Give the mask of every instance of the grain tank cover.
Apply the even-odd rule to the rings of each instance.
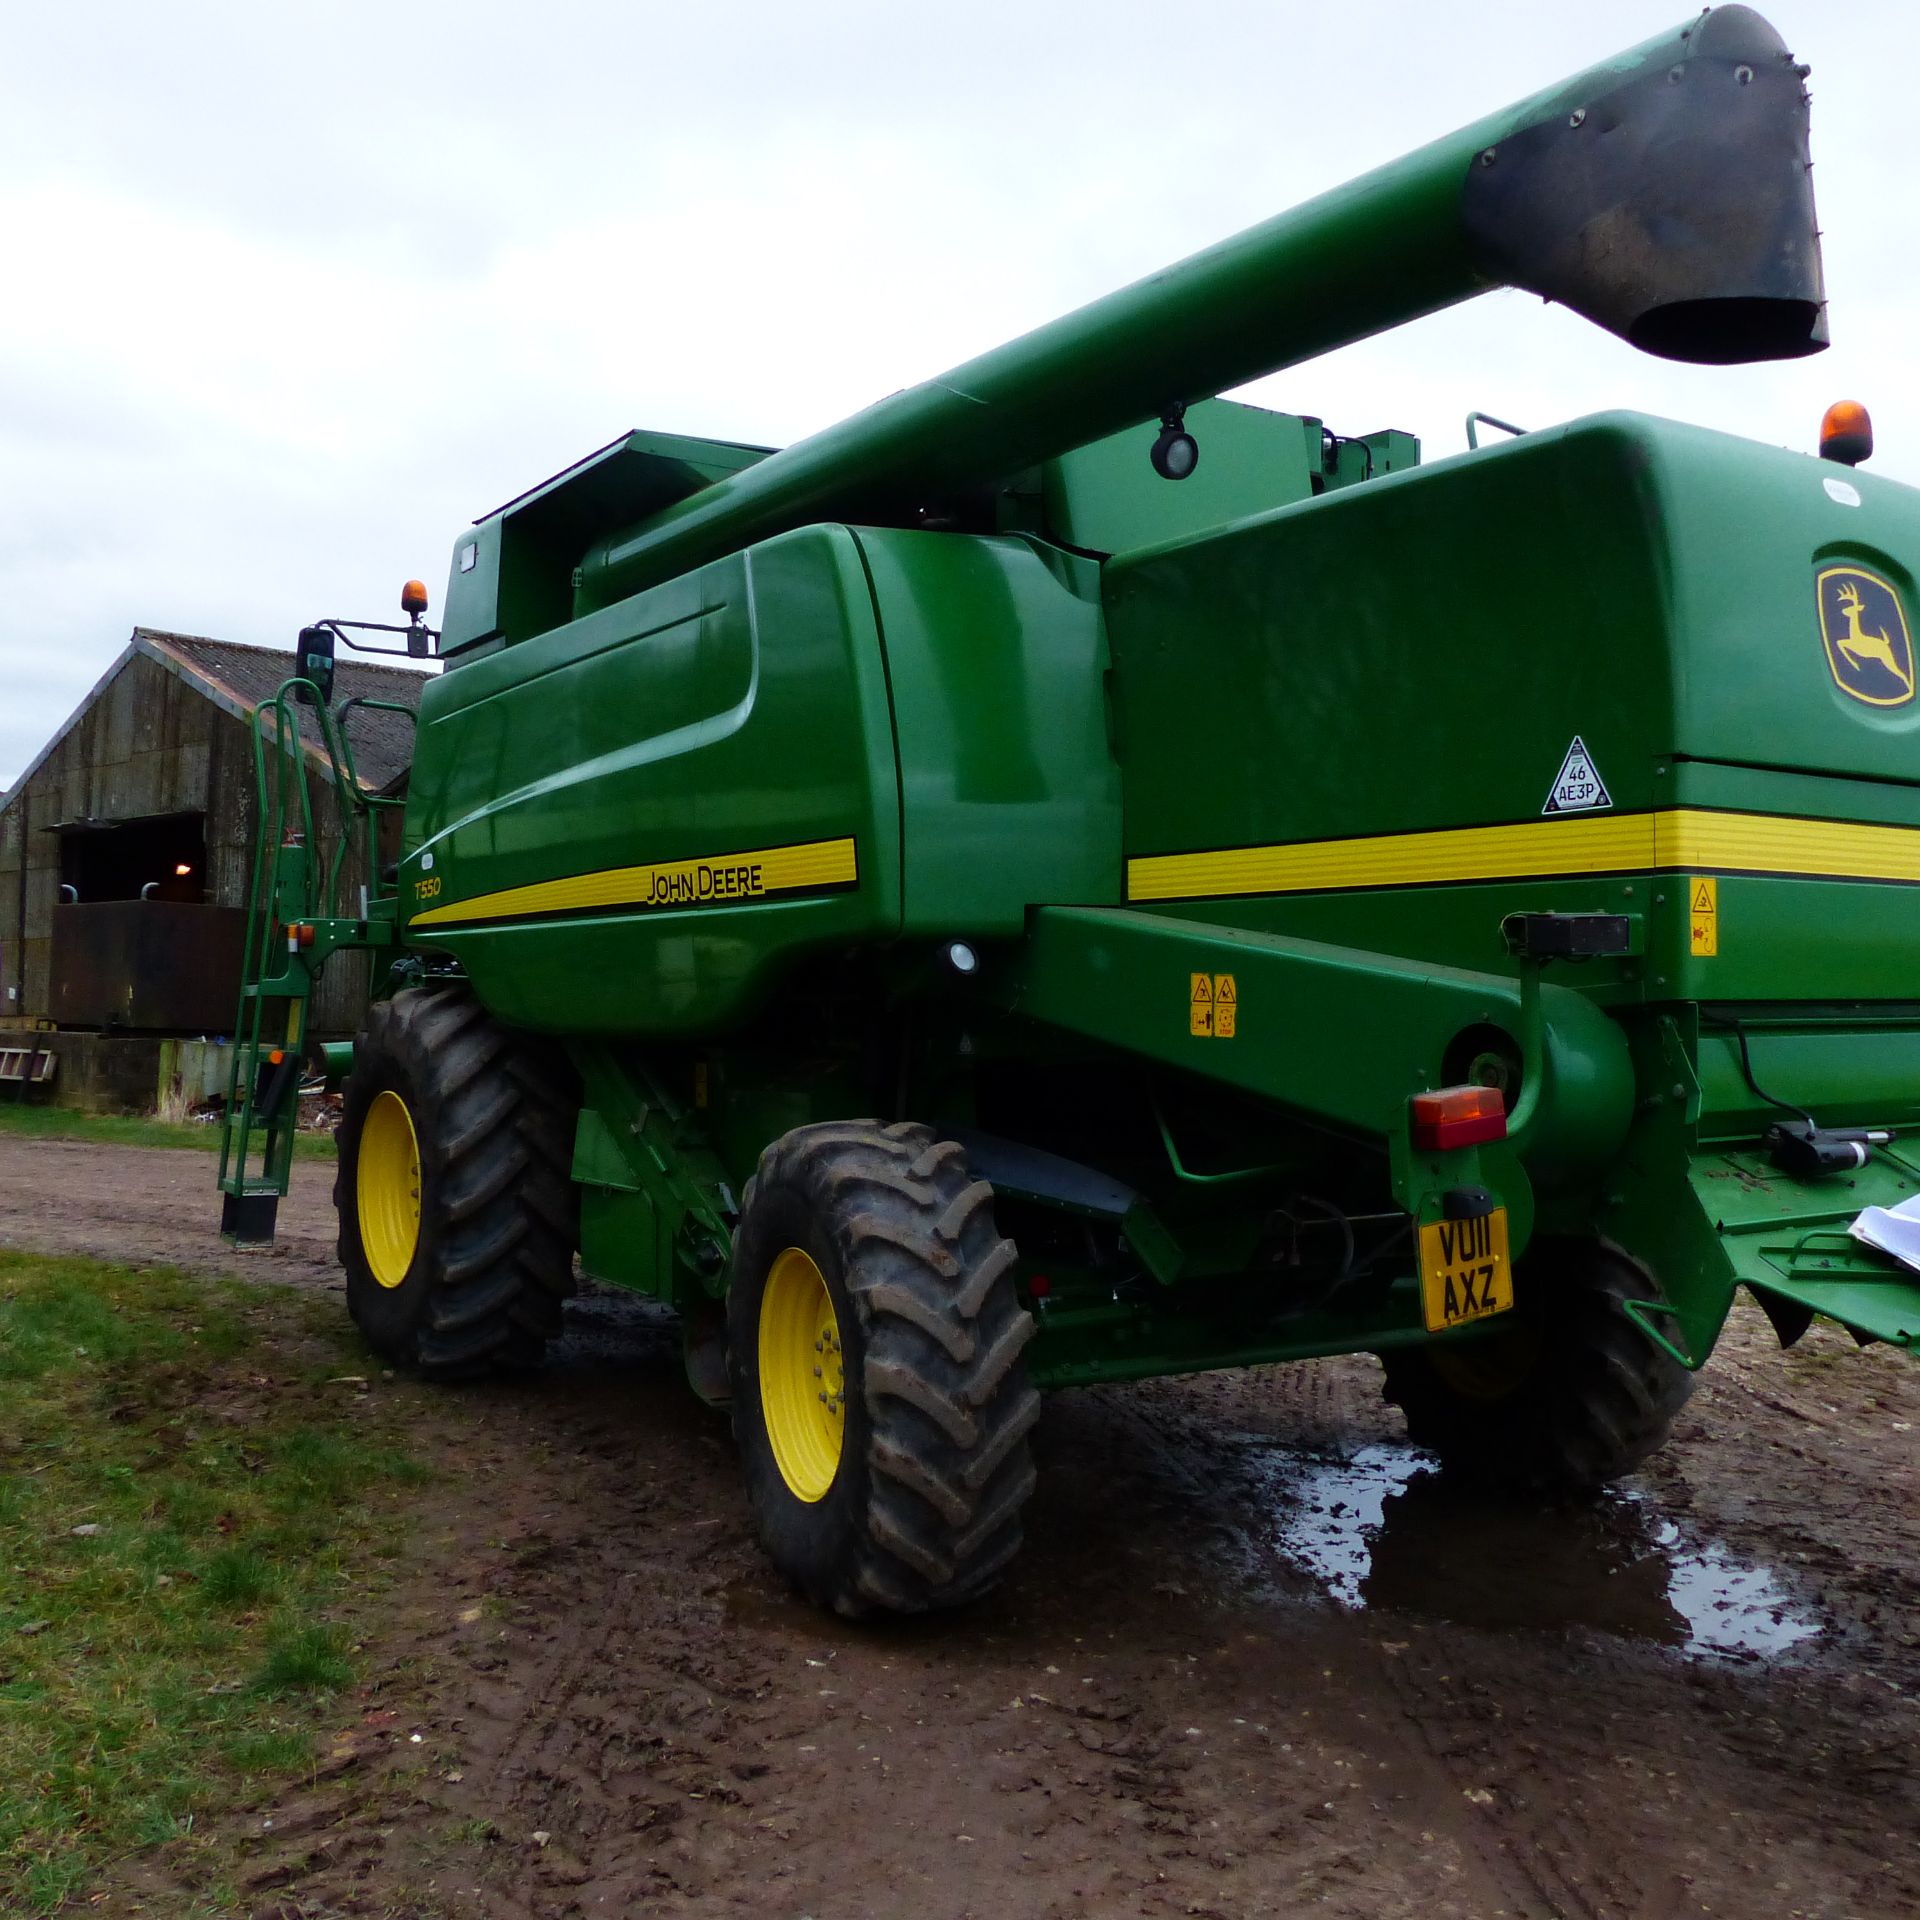
[[[1647,63],[1615,86],[1594,89],[1592,72],[1565,93],[1559,107],[1484,149],[1468,173],[1461,204],[1462,222],[1490,277],[1559,301],[1649,353],[1677,360],[1719,364],[1805,356],[1828,343],[1811,183],[1805,74],[1767,21],[1743,5],[1709,12],[1682,34],[1683,57]]]
[[[633,429],[481,518],[456,543],[440,646],[442,656],[471,657],[478,644],[518,641],[562,623],[571,615],[571,569],[581,550],[597,534],[678,503],[766,458],[773,449],[756,445]]]

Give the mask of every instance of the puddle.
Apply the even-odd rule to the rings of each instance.
[[[1692,1656],[1775,1656],[1821,1631],[1766,1568],[1742,1562],[1722,1544],[1693,1537],[1641,1492],[1621,1492],[1579,1507],[1539,1506],[1453,1484],[1429,1456],[1404,1446],[1377,1445],[1336,1460],[1271,1455],[1282,1554],[1318,1579],[1339,1603],[1351,1609],[1377,1608],[1498,1630],[1584,1628],[1679,1648]]]

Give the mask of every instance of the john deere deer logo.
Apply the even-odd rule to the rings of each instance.
[[[1901,706],[1915,698],[1914,649],[1896,588],[1879,576],[1854,566],[1823,569],[1817,581],[1820,624],[1830,670],[1840,690],[1863,703],[1883,707]]]

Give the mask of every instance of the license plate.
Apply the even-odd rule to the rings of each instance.
[[[1425,1325],[1430,1332],[1441,1332],[1512,1309],[1514,1302],[1506,1210],[1501,1208],[1476,1219],[1432,1221],[1421,1226],[1419,1236],[1420,1267]]]

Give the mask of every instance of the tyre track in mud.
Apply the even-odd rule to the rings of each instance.
[[[1315,1835],[1328,1810],[1325,1784],[1312,1774],[1292,1794],[1262,1793],[1253,1833],[1219,1833],[1223,1776],[1253,1759],[1262,1783],[1275,1746],[1305,1755],[1311,1739],[1276,1741],[1265,1727],[1195,1748],[1185,1717],[1219,1728],[1218,1686],[1176,1674],[1172,1689],[1190,1705],[1170,1714],[1164,1682],[1141,1687],[1132,1652],[1084,1654],[1084,1632],[1022,1656],[1015,1607],[953,1640],[951,1622],[872,1633],[821,1621],[786,1598],[761,1567],[739,1516],[715,1524],[697,1487],[648,1500],[642,1516],[652,1565],[605,1579],[606,1540],[553,1521],[509,1550],[481,1584],[495,1593],[541,1589],[535,1605],[510,1604],[497,1653],[512,1675],[442,1703],[465,1758],[453,1802],[489,1807],[513,1822],[473,1910],[503,1917],[560,1911],[731,1911],[740,1880],[762,1885],[777,1912],[786,1882],[800,1911],[899,1912],[1249,1911],[1273,1852],[1323,1897],[1356,1882],[1349,1912],[1395,1911],[1393,1890],[1361,1891],[1372,1877],[1349,1844]],[[1196,1661],[1176,1595],[1165,1595],[1167,1665]],[[539,1620],[572,1613],[587,1625],[539,1648]],[[1198,1491],[1176,1464],[1159,1491],[1184,1506]],[[1103,1443],[1141,1438],[1099,1411]],[[952,1856],[953,1880],[929,1869],[942,1850]],[[689,1661],[689,1641],[713,1649]]]
[[[765,1683],[752,1649],[711,1633],[712,1593],[744,1554],[737,1516],[707,1511],[699,1456],[721,1454],[710,1417],[689,1406],[675,1378],[672,1343],[660,1331],[634,1385],[640,1405],[667,1429],[666,1459],[623,1467],[627,1446],[606,1396],[563,1371],[516,1401],[498,1470],[509,1473],[512,1446],[552,1444],[548,1472],[596,1490],[594,1512],[563,1496],[543,1512],[502,1501],[483,1539],[467,1539],[457,1557],[478,1566],[459,1625],[474,1628],[484,1649],[464,1676],[455,1660],[439,1702],[463,1763],[447,1803],[492,1823],[494,1853],[474,1910],[513,1916],[543,1912],[563,1888],[568,1905],[621,1912],[643,1900],[649,1909],[681,1892],[687,1865],[682,1830],[694,1815],[740,1805],[739,1783],[754,1772],[728,1758]],[[576,1419],[546,1405],[556,1391]]]
[[[1432,1769],[1443,1793],[1457,1793],[1471,1810],[1490,1801],[1491,1716],[1461,1698],[1450,1673],[1472,1666],[1445,1630],[1399,1641],[1387,1638],[1361,1615],[1349,1616],[1343,1638],[1349,1676],[1370,1670],[1380,1696],[1398,1715],[1397,1733],[1411,1762]],[[1596,1857],[1595,1836],[1561,1814],[1538,1819],[1525,1801],[1509,1799],[1503,1822],[1463,1810],[1459,1820],[1494,1888],[1501,1890],[1507,1912],[1593,1920],[1648,1914],[1639,1887],[1623,1887],[1617,1875],[1607,1874],[1597,1894],[1581,1864]],[[1280,1443],[1300,1452],[1347,1455],[1382,1428],[1377,1374],[1346,1363],[1277,1370],[1269,1377],[1270,1399],[1264,1412]],[[1193,1431],[1192,1414],[1157,1417],[1141,1408],[1133,1418],[1174,1457],[1220,1452],[1216,1435]],[[1271,1502],[1271,1487],[1244,1472],[1231,1504],[1242,1513],[1259,1513]],[[1271,1546],[1242,1533],[1232,1558],[1253,1577],[1272,1556]],[[1243,1446],[1241,1460],[1259,1449]]]
[[[1904,1356],[1869,1356],[1870,1374],[1847,1389],[1830,1385],[1856,1357],[1838,1335],[1824,1335],[1803,1369],[1844,1397],[1812,1415],[1831,1450],[1803,1447],[1791,1435],[1808,1405],[1755,1313],[1733,1329],[1725,1369],[1710,1373],[1659,1476],[1674,1508],[1785,1563],[1802,1595],[1826,1614],[1820,1651],[1772,1670],[1755,1662],[1694,1662],[1592,1629],[1497,1633],[1435,1615],[1408,1619],[1384,1610],[1346,1614],[1351,1680],[1365,1661],[1397,1703],[1402,1730],[1452,1782],[1464,1804],[1458,1821],[1515,1912],[1607,1920],[1666,1914],[1773,1910],[1789,1892],[1806,1900],[1783,1911],[1860,1916],[1920,1912],[1920,1876],[1910,1835],[1916,1799],[1900,1756],[1915,1734],[1915,1613],[1888,1603],[1887,1587],[1909,1592],[1916,1528],[1911,1463],[1861,1453],[1857,1399],[1876,1408],[1889,1435],[1910,1429],[1920,1390]],[[1245,1467],[1263,1451],[1247,1424],[1292,1449],[1348,1457],[1391,1428],[1376,1402],[1377,1376],[1364,1362],[1338,1361],[1262,1376],[1157,1385],[1137,1392],[1189,1402],[1177,1418],[1153,1420],[1170,1452],[1214,1463],[1212,1485],[1227,1488],[1237,1450],[1240,1482],[1221,1505],[1244,1515],[1272,1509],[1273,1489]],[[1861,1520],[1865,1565],[1820,1531],[1838,1512]],[[1850,1856],[1837,1884],[1825,1884],[1809,1863],[1824,1854]],[[1818,1481],[1798,1487],[1769,1464],[1782,1453]],[[1241,1568],[1257,1563],[1262,1542],[1251,1537],[1232,1556]],[[1266,1393],[1265,1407],[1248,1403],[1250,1378]],[[1544,1529],[1562,1523],[1555,1508],[1540,1509]],[[1809,1546],[1780,1553],[1782,1535]],[[1789,1876],[1764,1877],[1783,1856]]]
[[[1579,1804],[1555,1810],[1538,1808],[1532,1795],[1516,1790],[1510,1768],[1500,1763],[1515,1743],[1501,1708],[1475,1696],[1481,1691],[1471,1679],[1475,1656],[1464,1638],[1443,1625],[1422,1627],[1403,1640],[1389,1638],[1355,1618],[1354,1640],[1371,1655],[1403,1718],[1404,1731],[1434,1761],[1471,1810],[1460,1816],[1489,1872],[1504,1886],[1515,1913],[1536,1911],[1567,1920],[1654,1920],[1646,1889],[1610,1861],[1606,1835]],[[1392,1423],[1383,1417],[1377,1373],[1348,1362],[1279,1373],[1275,1380],[1277,1404],[1295,1400],[1295,1418],[1288,1422],[1287,1444],[1349,1454]],[[1324,1424],[1317,1433],[1302,1417],[1304,1400]],[[1480,1811],[1491,1802],[1502,1808],[1498,1817]],[[1286,1390],[1296,1380],[1307,1388],[1296,1396]]]
[[[1666,1454],[1612,1516],[1633,1550],[1595,1556],[1592,1521],[1548,1508],[1505,1519],[1451,1506],[1428,1478],[1397,1483],[1362,1538],[1359,1598],[1299,1554],[1289,1528],[1349,1490],[1311,1478],[1397,1444],[1372,1363],[1354,1360],[1056,1395],[1036,1437],[1041,1469],[1026,1554],[999,1595],[951,1620],[858,1630],[813,1614],[786,1595],[752,1544],[724,1422],[690,1401],[671,1330],[624,1301],[593,1294],[575,1304],[557,1366],[540,1378],[429,1399],[417,1444],[448,1471],[424,1497],[411,1557],[365,1653],[371,1674],[312,1779],[235,1814],[221,1829],[260,1920],[380,1915],[566,1920],[610,1913],[1024,1920],[1197,1913],[1235,1920],[1307,1907],[1356,1920],[1753,1914],[1844,1920],[1920,1915],[1915,1462],[1920,1369],[1818,1332],[1783,1358],[1755,1316],[1741,1316]],[[323,1167],[289,1205],[294,1255],[266,1262],[216,1249],[210,1162],[183,1154],[0,1141],[0,1240],[333,1286]],[[1670,1519],[1781,1575],[1783,1596],[1822,1631],[1785,1659],[1687,1659],[1656,1533]],[[188,1890],[161,1856],[108,1892],[102,1912],[180,1912]]]

